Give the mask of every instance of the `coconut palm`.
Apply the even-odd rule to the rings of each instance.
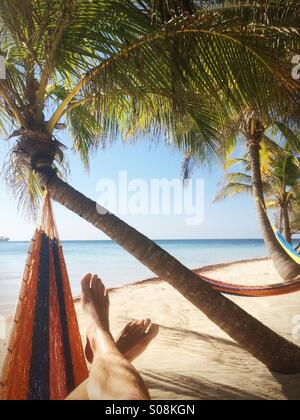
[[[69,129],[73,147],[87,166],[90,151],[125,134],[136,135],[149,132],[181,146],[190,139],[188,135],[174,136],[178,128],[196,124],[202,140],[214,145],[221,141],[219,126],[227,114],[227,104],[237,112],[249,107],[273,118],[288,106],[292,108],[297,98],[298,84],[288,77],[289,67],[286,54],[299,46],[298,18],[300,5],[295,1],[232,2],[214,1],[208,2],[168,1],[170,8],[161,7],[163,2],[157,1],[154,16],[150,0],[63,0],[0,0],[0,54],[5,55],[7,62],[7,78],[0,83],[1,115],[13,128],[10,137],[12,151],[7,172],[7,179],[24,201],[29,189],[31,198],[45,186],[52,198],[100,229],[155,273],[165,279],[234,339],[271,369],[283,373],[300,372],[300,349],[277,335],[203,282],[192,272],[149,239],[104,209],[100,212],[95,203],[73,188],[62,179],[61,165],[64,161],[64,148],[59,139],[59,129],[65,127]],[[217,124],[212,114],[212,109],[222,116]],[[192,16],[185,5],[192,5],[194,12]]]
[[[290,258],[277,241],[269,219],[266,213],[266,205],[263,190],[263,184],[260,161],[260,149],[263,136],[264,137],[267,127],[262,124],[260,120],[255,118],[250,120],[247,129],[246,134],[252,178],[253,195],[257,211],[259,221],[264,240],[275,267],[284,280],[290,280],[300,276],[300,268],[298,264]],[[283,210],[287,218],[288,215],[286,209]],[[299,145],[295,145],[298,152],[299,150]]]
[[[299,216],[300,212],[300,199],[299,202],[294,203],[293,207],[292,205],[291,218],[291,230],[293,235],[298,234],[300,233],[300,225],[299,220],[300,220]]]
[[[299,158],[288,154],[287,156],[278,162],[274,167],[274,172],[268,177],[266,177],[266,181],[270,186],[270,194],[267,193],[267,199],[266,204],[268,208],[279,208],[278,223],[279,227],[288,243],[292,243],[292,231],[291,216],[295,204],[299,203],[300,195],[300,169]]]
[[[285,121],[273,121],[270,126],[266,119],[262,124],[262,116],[258,117],[255,112],[249,110],[238,115],[233,115],[228,121],[227,126],[224,130],[224,137],[223,158],[225,152],[225,157],[233,151],[237,144],[247,146],[247,151],[246,164],[251,176],[252,187],[250,191],[252,192],[255,202],[258,218],[264,241],[274,265],[278,272],[284,280],[292,280],[300,275],[300,267],[285,251],[278,242],[275,235],[271,224],[266,212],[266,206],[264,194],[264,172],[269,169],[272,162],[275,158],[281,159],[280,149],[284,149],[288,152],[289,150],[297,155],[300,149],[300,138],[296,131],[288,126],[291,124],[295,124],[292,117],[285,116]],[[188,152],[184,160],[184,175],[198,160],[197,143],[193,147],[193,151]],[[282,211],[285,215],[285,222],[288,218],[288,210],[283,208]],[[288,223],[285,223],[286,234],[289,240],[289,234]],[[228,159],[227,165],[236,163],[236,160]],[[203,148],[201,145],[200,150],[201,157]],[[240,189],[246,189],[241,184]]]
[[[299,159],[289,152],[283,151],[272,156],[265,155],[265,151],[261,150],[260,155],[263,169],[262,174],[264,195],[267,208],[275,210],[277,214],[277,223],[285,238],[290,244],[292,241],[292,227],[290,217],[295,204],[299,203],[300,181],[300,164]],[[253,186],[251,173],[249,172],[250,168],[249,161],[246,156],[242,159],[237,159],[229,160],[226,166],[229,170],[229,167],[240,162],[243,168],[242,172],[227,172],[222,186],[215,198],[215,202],[242,193],[253,194]],[[264,162],[264,154],[266,157],[267,162]]]

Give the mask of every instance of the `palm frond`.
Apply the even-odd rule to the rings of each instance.
[[[289,125],[278,121],[274,124],[280,133],[281,133],[283,142],[283,147],[288,151],[289,151],[300,154],[300,131],[296,132],[288,126]]]
[[[195,92],[191,105],[197,104],[203,92],[216,100],[225,99],[239,111],[247,107],[258,110],[266,116],[273,115],[286,108],[288,102],[294,103],[295,97],[299,92],[299,85],[289,77],[289,69],[290,63],[283,52],[298,45],[300,41],[298,23],[293,13],[288,21],[281,2],[277,4],[265,2],[266,7],[262,10],[260,6],[249,8],[249,2],[245,5],[248,15],[255,16],[255,24],[246,26],[240,16],[233,20],[225,17],[229,12],[229,2],[225,13],[222,8],[218,11],[200,10],[192,18],[188,16],[173,19],[155,33],[141,37],[105,60],[83,77],[54,116],[49,125],[51,130],[69,102],[77,95],[88,96],[92,94],[109,95],[120,92],[136,97],[149,93],[167,96],[174,104],[176,108],[185,108],[184,98],[187,92]],[[276,54],[270,52],[276,43],[277,42]],[[236,9],[232,3],[232,10]],[[240,3],[239,10],[243,7]]]
[[[240,183],[229,183],[219,190],[214,199],[215,203],[219,201],[223,200],[227,198],[232,197],[241,193],[252,194],[252,186],[248,184]]]
[[[225,176],[225,182],[231,184],[236,183],[240,184],[240,183],[244,184],[248,185],[247,184],[251,186],[252,180],[252,176],[241,172],[236,172],[234,173],[227,173]]]
[[[0,53],[7,58],[7,81],[0,81],[1,111],[16,130],[35,130],[52,135],[59,122],[67,124],[73,139],[73,145],[87,167],[90,152],[112,140],[135,138],[147,133],[153,142],[160,137],[167,145],[189,153],[194,162],[202,165],[203,159],[228,156],[238,143],[237,131],[241,132],[240,128],[247,113],[256,112],[266,123],[281,120],[283,114],[296,115],[299,110],[299,83],[290,77],[292,55],[300,49],[299,0],[263,0],[259,2],[252,0],[225,1],[179,0],[158,1],[148,0],[23,0],[0,0]],[[27,167],[20,169],[20,162],[13,160],[17,172],[9,179],[23,180],[26,186],[33,184],[32,191],[36,190],[35,181]],[[261,153],[268,154],[274,145],[266,142]],[[231,124],[224,141],[224,128],[229,119]]]
[[[278,209],[278,205],[279,206],[278,200],[271,199],[269,200],[265,200],[265,202],[267,209]]]
[[[18,200],[18,207],[21,212],[30,218],[35,219],[39,211],[44,192],[37,175],[33,169],[27,156],[22,149],[22,137],[20,137],[16,144],[11,149],[6,158],[0,175],[4,180],[14,198]],[[68,161],[61,159],[61,152],[59,152],[55,154],[53,167],[61,178],[65,179],[68,173]]]
[[[230,158],[225,159],[224,163],[224,167],[225,171],[227,171],[235,166],[240,166],[240,165],[247,170],[247,169],[249,165],[249,160],[248,162],[247,158],[232,158],[228,157]]]

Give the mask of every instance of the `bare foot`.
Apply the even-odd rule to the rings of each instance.
[[[156,324],[152,324],[150,319],[144,320],[129,322],[125,327],[120,334],[118,339],[115,342],[117,347],[127,360],[131,362],[141,355],[146,349],[151,342],[158,334],[159,330],[159,326]],[[93,352],[90,345],[88,338],[87,337],[87,341],[85,351],[86,358],[89,363],[93,363]]]
[[[87,342],[85,352],[88,362],[92,363],[93,359],[93,350],[90,341],[95,334],[95,330],[99,329],[109,334],[109,299],[104,285],[97,275],[87,274],[82,280],[82,303],[84,311],[88,314],[87,318],[88,322],[87,329]],[[145,351],[149,344],[158,335],[159,327],[155,324],[151,324],[151,320],[147,319],[128,323],[122,331],[119,337],[116,341],[116,345],[121,353],[130,361],[132,361]]]
[[[131,362],[143,353],[151,342],[158,334],[159,330],[159,326],[156,324],[152,324],[150,319],[145,319],[147,320],[134,321],[127,324],[116,341],[116,344],[120,352]]]
[[[95,340],[100,330],[103,333],[110,334],[109,327],[109,299],[104,285],[97,275],[88,274],[83,277],[81,284],[82,288],[82,295],[81,300],[83,309],[86,313],[87,331],[87,337],[88,337],[91,349],[94,352],[97,346]]]

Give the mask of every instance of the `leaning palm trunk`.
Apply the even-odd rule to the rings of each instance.
[[[283,235],[287,242],[292,243],[292,239],[290,226],[290,222],[288,209],[288,205],[285,203],[283,204],[282,205],[282,210],[283,228]]]
[[[293,260],[289,256],[281,246],[277,240],[265,209],[266,209],[263,190],[263,185],[261,176],[260,161],[260,132],[256,136],[254,135],[248,139],[249,156],[251,167],[252,175],[253,191],[258,217],[264,241],[276,269],[281,277],[285,280],[290,280],[294,279],[300,275],[300,266]]]
[[[258,321],[220,293],[215,291],[190,270],[148,238],[131,227],[111,213],[98,212],[96,203],[73,188],[53,174],[49,178],[49,173],[45,173],[40,175],[53,199],[89,222],[102,231],[160,277],[164,279],[207,316],[212,321],[243,347],[272,371],[285,374],[300,373],[300,348],[281,337]]]

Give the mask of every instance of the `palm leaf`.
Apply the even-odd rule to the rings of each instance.
[[[189,17],[173,19],[165,25],[164,30],[138,39],[105,60],[87,74],[77,85],[54,116],[49,125],[50,131],[68,104],[76,95],[89,96],[96,93],[108,95],[119,92],[124,92],[128,95],[138,97],[142,94],[152,93],[167,96],[172,100],[176,108],[185,108],[184,98],[187,91],[196,93],[190,100],[194,106],[201,97],[200,92],[208,94],[216,100],[226,98],[239,111],[247,105],[253,109],[260,109],[265,115],[274,114],[281,109],[285,108],[288,102],[294,103],[294,99],[299,87],[288,75],[288,63],[285,55],[280,56],[280,52],[296,46],[300,42],[298,23],[293,13],[288,21],[281,2],[277,4],[265,2],[269,7],[263,9],[263,13],[258,13],[254,6],[249,10],[249,4],[245,5],[249,17],[249,13],[256,17],[255,25],[245,26],[241,32],[242,18],[237,18],[234,23],[223,16],[223,10],[211,12],[204,9],[191,18]],[[279,42],[276,55],[270,53],[270,49],[276,41]],[[267,30],[266,24],[271,21],[273,25]],[[228,4],[225,15],[229,14],[230,2]],[[242,9],[242,1],[238,9]],[[232,11],[237,9],[232,5]],[[258,6],[260,12],[262,7]]]
[[[236,195],[241,193],[252,194],[252,186],[248,184],[240,183],[229,183],[219,190],[214,199],[214,203]]]
[[[297,133],[286,124],[281,122],[276,122],[275,125],[277,129],[278,127],[279,132],[282,134],[284,142],[284,147],[288,150],[292,151],[296,153],[300,153],[300,134],[299,132]]]

